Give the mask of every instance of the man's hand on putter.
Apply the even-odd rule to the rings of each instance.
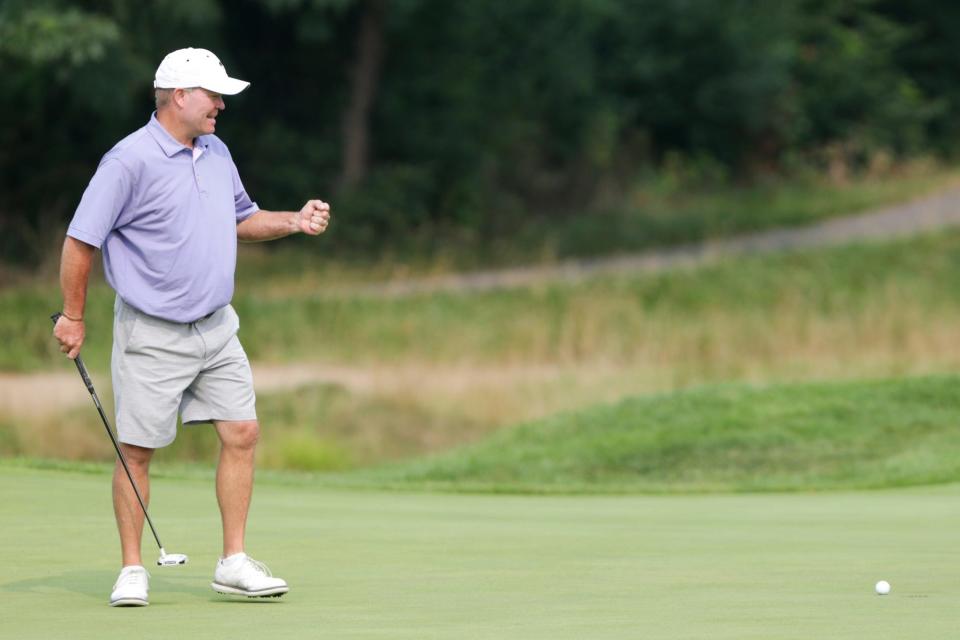
[[[60,344],[60,351],[66,354],[68,358],[75,359],[79,354],[85,338],[85,325],[82,319],[73,320],[62,314],[56,324],[53,331],[54,335]]]
[[[299,227],[302,232],[311,235],[318,235],[326,230],[330,219],[330,208],[329,204],[321,200],[309,200],[299,212]]]

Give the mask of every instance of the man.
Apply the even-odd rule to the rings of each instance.
[[[217,592],[253,596],[276,596],[287,592],[288,585],[244,553],[244,533],[253,484],[254,454],[259,432],[250,365],[237,337],[239,318],[229,303],[233,294],[237,241],[271,240],[295,233],[318,235],[327,229],[330,213],[327,203],[310,199],[299,212],[263,211],[247,196],[227,147],[214,134],[216,119],[225,108],[223,95],[236,95],[250,84],[230,77],[216,56],[207,50],[188,48],[169,53],[158,67],[154,82],[157,109],[147,124],[122,140],[104,156],[80,203],[67,232],[61,261],[62,314],[53,332],[70,359],[78,356],[86,333],[83,319],[90,268],[97,248],[102,249],[106,278],[116,292],[111,365],[119,440],[132,474],[147,500],[149,495],[149,465],[155,449],[171,444],[175,436],[178,412],[184,424],[212,422],[221,442],[215,487],[223,525],[223,555],[216,566],[212,586]],[[113,500],[122,553],[122,568],[110,599],[110,605],[148,605],[148,575],[141,562],[140,547],[144,517],[119,462],[113,476]]]

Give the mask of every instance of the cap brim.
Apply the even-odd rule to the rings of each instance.
[[[246,89],[250,84],[249,82],[227,77],[203,83],[200,86],[205,89],[224,95],[235,95]]]

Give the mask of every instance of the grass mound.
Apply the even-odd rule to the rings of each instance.
[[[641,397],[554,417],[499,432],[484,442],[439,456],[345,476],[378,485],[423,486],[446,490],[576,492],[674,492],[763,491],[875,488],[951,482],[960,479],[960,377],[942,376],[877,381],[789,385],[761,389],[738,386],[712,387],[654,397]]]

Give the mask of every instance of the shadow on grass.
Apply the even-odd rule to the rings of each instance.
[[[54,595],[59,592],[67,591],[101,601],[106,601],[117,576],[117,572],[98,570],[85,571],[71,571],[56,575],[46,575],[0,584],[0,591]],[[156,574],[160,572],[152,572],[150,582],[151,593],[181,593],[208,600],[210,594],[209,583],[207,579],[192,575],[175,577]]]
[[[242,596],[223,596],[219,597],[212,597],[209,602],[225,604],[278,604],[284,601],[282,598],[267,597],[259,598],[250,598]]]

